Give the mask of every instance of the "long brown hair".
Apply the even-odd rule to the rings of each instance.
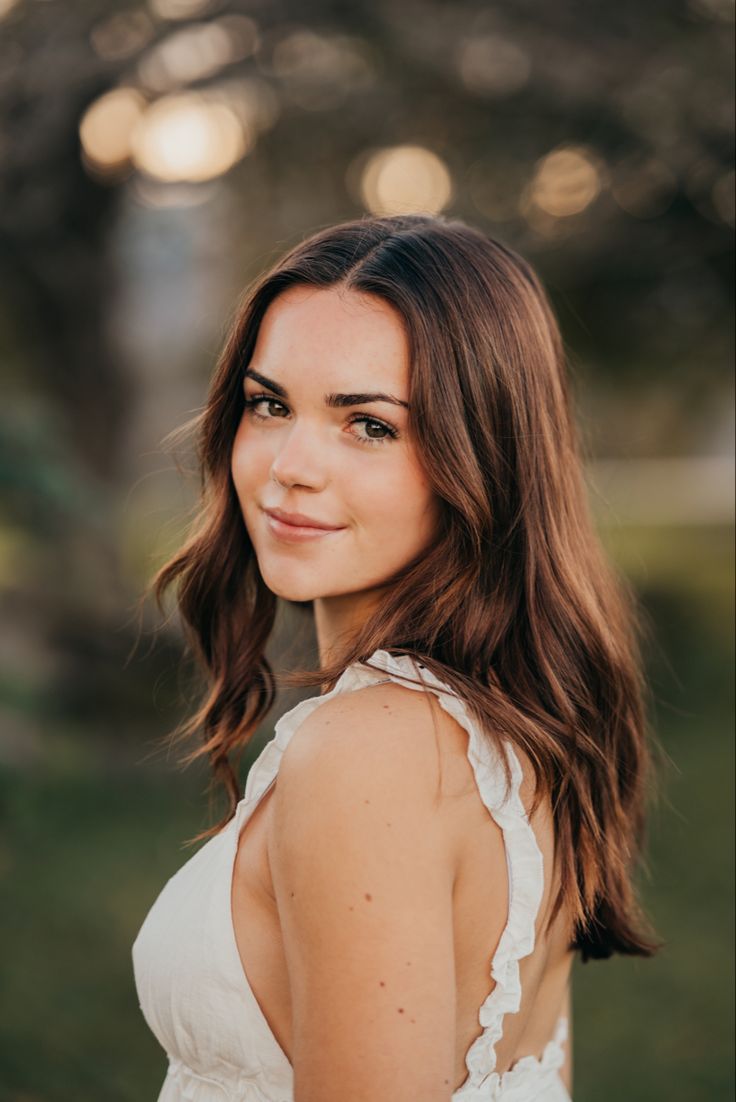
[[[236,763],[275,699],[276,679],[265,654],[278,603],[261,578],[230,474],[232,444],[244,409],[243,377],[266,309],[281,292],[294,285],[346,288],[381,297],[402,316],[410,350],[410,431],[442,508],[441,528],[433,546],[389,580],[384,598],[336,660],[319,670],[296,670],[282,679],[287,685],[331,687],[349,663],[367,660],[377,648],[414,657],[461,695],[489,739],[507,738],[530,757],[538,786],[532,812],[545,795],[551,796],[562,881],[549,922],[566,902],[583,960],[619,953],[652,956],[662,945],[646,932],[631,876],[643,851],[647,802],[653,778],[639,645],[641,619],[630,591],[604,559],[589,514],[560,333],[541,283],[530,265],[507,246],[456,220],[414,215],[362,218],[322,230],[294,247],[249,289],[235,314],[201,414],[185,428],[197,430],[202,506],[186,545],[157,572],[150,585],[159,604],[172,582],[191,649],[209,676],[208,692],[199,710],[173,733],[176,739],[201,733],[202,742],[183,762],[208,755],[214,783],[223,783],[231,805],[224,819],[193,840],[213,835],[231,818],[241,794]]]

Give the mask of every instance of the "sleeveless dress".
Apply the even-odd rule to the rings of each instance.
[[[519,961],[531,953],[535,943],[535,921],[543,893],[543,858],[519,795],[523,771],[510,743],[504,743],[514,782],[508,794],[498,753],[472,722],[463,701],[447,685],[407,655],[395,656],[378,649],[368,659],[377,670],[358,662],[346,668],[331,692],[301,701],[276,723],[274,734],[250,768],[243,797],[233,818],[169,879],[149,911],[132,946],[133,969],[140,1007],[147,1023],[168,1056],[168,1069],[157,1102],[294,1102],[292,1066],[274,1036],[247,981],[238,951],[231,916],[232,875],[240,831],[277,775],[281,756],[300,723],[320,704],[338,693],[389,680],[423,691],[401,679],[418,677],[469,734],[468,753],[482,801],[503,832],[510,880],[508,919],[489,967],[495,986],[478,1011],[481,1033],[466,1053],[467,1078],[452,1095],[452,1102],[572,1102],[560,1075],[569,1022],[563,1014],[541,1057],[522,1056],[503,1075],[495,1072],[495,1046],[502,1034],[504,1015],[518,1012],[521,999]],[[345,1087],[345,1102],[350,1102],[350,1086]]]

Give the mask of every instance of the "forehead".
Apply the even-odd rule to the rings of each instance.
[[[409,348],[402,320],[397,311],[381,298],[341,288],[319,288],[295,286],[280,294],[269,306],[261,323],[250,366],[285,384],[314,380],[320,387],[361,389],[378,384],[408,391],[409,367]],[[396,394],[406,399],[409,394]]]

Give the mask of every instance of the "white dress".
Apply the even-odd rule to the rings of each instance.
[[[239,955],[231,917],[232,875],[240,831],[277,774],[281,756],[300,723],[320,704],[336,694],[390,679],[422,692],[421,685],[408,685],[400,676],[418,677],[412,658],[377,650],[369,660],[379,671],[358,663],[348,667],[330,692],[300,702],[277,722],[273,737],[250,768],[243,797],[233,818],[169,879],[149,911],[132,946],[133,968],[140,1006],[147,1023],[168,1056],[168,1069],[157,1102],[293,1102],[293,1069],[269,1027],[248,984]],[[504,1014],[518,1012],[521,999],[519,961],[532,952],[535,940],[535,922],[543,891],[543,858],[519,795],[523,770],[509,742],[504,744],[512,768],[513,786],[505,800],[505,777],[496,751],[469,716],[462,700],[424,666],[418,666],[425,684],[469,734],[468,753],[481,798],[503,833],[510,879],[508,919],[489,967],[495,986],[478,1011],[482,1032],[466,1053],[467,1080],[452,1094],[452,1102],[572,1102],[560,1075],[569,1022],[562,1015],[541,1057],[523,1056],[502,1075],[495,1071],[495,1046],[503,1031]],[[346,1087],[345,1102],[350,1102],[350,1089]]]

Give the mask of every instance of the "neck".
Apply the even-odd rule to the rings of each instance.
[[[320,666],[334,662],[350,643],[374,608],[383,591],[379,588],[359,593],[317,598],[313,602]]]

